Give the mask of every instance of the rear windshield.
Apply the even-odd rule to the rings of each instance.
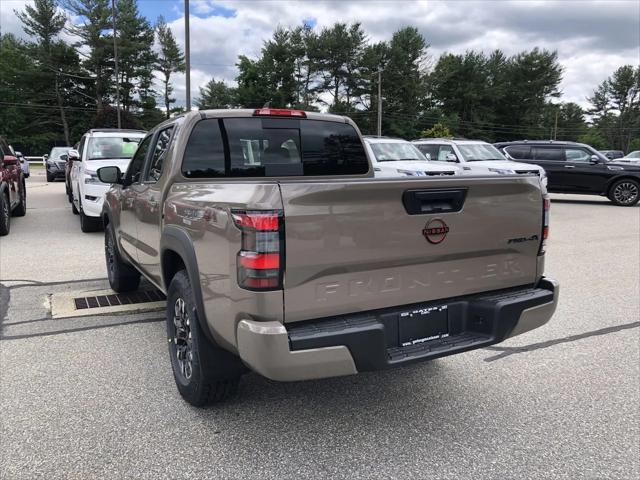
[[[196,124],[187,143],[182,168],[183,174],[189,178],[224,177],[250,177],[344,175],[365,174],[369,168],[365,152],[355,129],[349,124],[325,121],[275,118],[228,118],[224,119],[205,119]]]

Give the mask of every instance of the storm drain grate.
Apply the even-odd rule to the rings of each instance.
[[[76,310],[90,309],[95,308],[148,303],[155,302],[164,301],[166,297],[159,290],[147,290],[128,293],[73,298]]]

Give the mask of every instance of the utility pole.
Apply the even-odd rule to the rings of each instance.
[[[189,17],[189,0],[185,0],[184,4],[185,16],[185,53],[186,75],[186,111],[189,112],[191,111],[191,105],[190,82],[190,40]]]
[[[553,140],[556,140],[557,138],[557,134],[558,116],[558,111],[556,108],[555,116],[555,120],[554,131]]]
[[[382,112],[381,79],[382,68],[380,66],[378,69],[378,98],[377,121],[377,136],[381,138],[382,118]]]
[[[112,0],[112,9],[113,31],[114,53],[114,57],[116,89],[116,96],[117,118],[117,128],[120,129],[121,127],[120,96],[119,82],[118,61],[117,49],[116,30],[116,8],[115,1],[117,0]]]

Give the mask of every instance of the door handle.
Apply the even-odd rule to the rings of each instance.
[[[571,165],[565,165],[564,168],[567,168],[572,169],[576,167],[572,165]]]
[[[448,213],[457,212],[461,210],[466,197],[467,188],[458,188],[456,189],[413,190],[404,191],[402,199],[405,209],[409,215]]]

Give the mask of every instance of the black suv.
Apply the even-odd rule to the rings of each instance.
[[[640,165],[611,160],[588,145],[571,142],[549,141],[526,141],[504,142],[493,144],[510,159],[539,165],[545,169],[548,177],[548,191],[558,193],[587,194],[607,196],[614,204],[622,206],[634,206],[640,199]]]

